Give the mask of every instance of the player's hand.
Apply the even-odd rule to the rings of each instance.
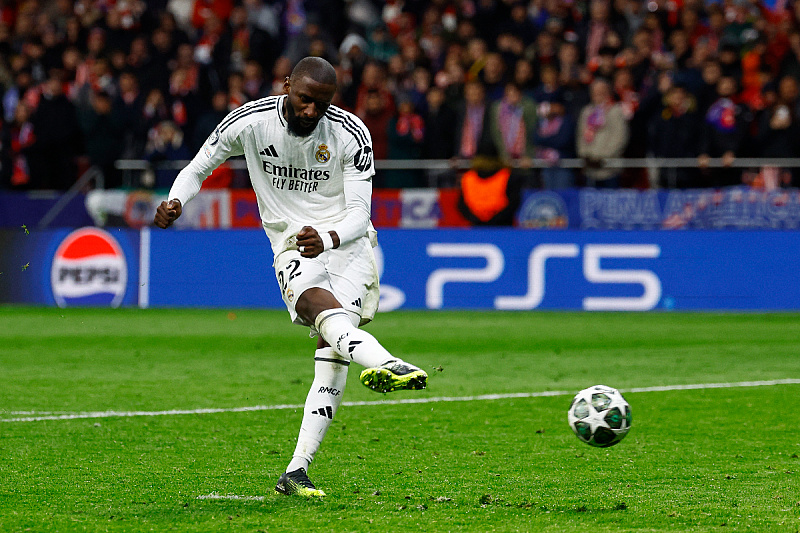
[[[163,229],[172,225],[182,214],[182,206],[180,201],[176,199],[168,201],[162,201],[160,205],[157,207],[157,211],[154,220],[156,226]]]
[[[323,251],[324,245],[317,231],[313,227],[305,226],[297,235],[297,242],[298,250],[303,257],[312,258],[316,257]]]

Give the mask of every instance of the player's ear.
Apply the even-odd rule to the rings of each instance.
[[[283,92],[288,95],[290,90],[290,80],[289,76],[287,76],[284,81],[283,88]]]

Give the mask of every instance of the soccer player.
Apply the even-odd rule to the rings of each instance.
[[[426,372],[390,354],[372,335],[358,328],[373,318],[379,299],[378,277],[372,247],[376,245],[376,234],[370,222],[372,183],[374,168],[370,133],[356,116],[330,104],[337,88],[336,72],[330,63],[321,58],[307,57],[299,62],[284,83],[283,95],[266,97],[241,106],[223,119],[188,166],[179,173],[166,200],[158,206],[154,221],[158,227],[167,229],[181,215],[182,207],[198,193],[205,178],[229,157],[243,154],[257,199],[262,223],[274,253],[274,267],[281,294],[294,323],[311,327],[311,337],[317,336],[314,380],[305,403],[304,414],[293,457],[274,490],[286,495],[325,496],[308,478],[307,470],[341,402],[349,365],[353,361],[366,367],[359,376],[362,383],[376,392],[426,388]]]

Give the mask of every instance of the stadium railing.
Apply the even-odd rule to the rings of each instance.
[[[659,182],[659,173],[665,170],[691,168],[720,169],[725,168],[759,170],[764,168],[793,169],[800,169],[800,158],[764,158],[742,157],[729,162],[721,158],[710,158],[705,165],[701,166],[697,157],[669,158],[643,157],[645,158],[611,158],[602,160],[600,168],[617,169],[647,169],[650,176],[650,183],[655,188]],[[470,168],[470,159],[420,159],[418,160],[375,160],[376,171],[387,170],[403,170],[426,171],[428,188],[458,185],[452,173]],[[146,186],[148,181],[143,174],[159,169],[181,170],[189,161],[178,160],[153,163],[146,160],[126,159],[117,161],[115,167],[123,172],[125,185],[129,187]],[[580,158],[568,158],[559,160],[556,164],[540,159],[519,159],[512,161],[510,166],[515,169],[532,170],[551,168],[582,169],[586,168],[586,161]],[[244,158],[233,158],[226,163],[232,170],[247,170]],[[661,182],[666,184],[668,188],[675,188],[675,175],[666,174]]]
[[[421,170],[427,172],[427,186],[433,188],[457,185],[457,172],[470,168],[470,161],[466,159],[422,159],[418,160],[375,160],[376,170]],[[602,161],[602,168],[623,169],[647,169],[651,185],[656,187],[659,182],[658,175],[663,170],[686,168],[701,168],[697,158],[647,158],[610,158]],[[175,170],[175,174],[188,164],[188,160],[163,161],[155,163],[141,159],[122,159],[115,162],[115,167],[123,173],[123,187],[128,188],[152,188],[152,174],[148,181],[146,174],[161,169]],[[765,168],[782,169],[800,169],[800,158],[737,158],[729,162],[719,158],[710,158],[703,168],[712,169],[730,168],[757,171]],[[40,228],[46,228],[51,222],[76,195],[91,188],[104,189],[104,178],[101,170],[94,166],[89,168],[44,216],[39,223]],[[579,158],[562,159],[555,164],[541,159],[517,160],[511,162],[511,167],[519,169],[543,169],[556,167],[579,170],[586,167],[586,162]],[[226,164],[233,170],[246,170],[246,163],[242,157],[230,159]],[[662,181],[674,189],[674,174]]]

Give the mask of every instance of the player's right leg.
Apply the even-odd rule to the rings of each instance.
[[[329,308],[316,313],[315,325],[320,334],[340,355],[366,367],[360,376],[360,381],[369,388],[377,392],[386,393],[398,390],[420,390],[426,387],[427,375],[423,370],[392,355],[369,333],[354,326],[347,312],[341,308]]]
[[[357,327],[358,320],[353,320],[355,314],[353,310],[345,310],[335,296],[328,267],[341,272],[347,271],[351,277],[365,278],[359,282],[338,287],[346,302],[362,298],[369,276],[361,272],[358,264],[350,264],[342,259],[351,255],[343,253],[330,258],[304,259],[295,251],[287,251],[278,256],[275,263],[276,274],[285,302],[294,322],[307,325],[313,325],[322,337],[338,354],[367,368],[361,377],[361,382],[373,390],[384,393],[404,389],[422,389],[426,386],[427,374],[420,369],[403,361],[389,353],[373,336]],[[335,260],[342,264],[330,265]]]

